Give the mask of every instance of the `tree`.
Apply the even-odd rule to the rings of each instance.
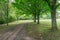
[[[4,17],[3,15],[4,19],[6,18],[7,26],[8,24],[8,0],[1,0],[0,3],[1,5],[1,9],[2,13],[6,16]]]
[[[37,23],[39,24],[39,17],[40,19],[39,15],[40,17],[40,12],[42,12],[43,7],[42,3],[43,5],[43,1],[41,0],[31,0],[33,1],[29,0],[24,0],[26,1],[22,0],[15,0],[15,4],[14,2],[13,4],[16,8],[25,12],[27,13],[25,14],[29,14],[26,12],[31,12],[29,13],[33,15],[33,18],[35,23],[37,19]]]
[[[7,13],[6,11],[7,19],[7,27],[8,25],[8,21],[9,9],[9,0],[7,0],[6,4],[7,8]]]
[[[27,14],[29,15],[30,14],[32,14],[34,18],[34,22],[36,22],[36,14],[35,10],[36,12],[35,7],[36,9],[34,2],[35,1],[28,0],[22,1],[24,0],[14,0],[17,2],[12,4],[18,9],[23,11]],[[30,12],[29,14],[27,12]]]
[[[52,22],[52,27],[53,29],[57,29],[56,18],[56,10],[59,5],[59,3],[57,6],[57,0],[44,0],[48,5],[50,9]]]

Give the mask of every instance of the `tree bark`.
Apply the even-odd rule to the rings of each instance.
[[[7,27],[8,25],[8,19],[9,7],[9,0],[7,2],[7,13],[6,11],[7,17],[7,21],[6,19],[7,23]]]
[[[32,14],[34,15],[34,22],[36,22],[36,13]]]
[[[37,13],[37,24],[39,24],[39,13]]]
[[[52,24],[52,29],[57,29],[56,18],[56,9],[52,9],[54,10],[51,10],[51,14]]]

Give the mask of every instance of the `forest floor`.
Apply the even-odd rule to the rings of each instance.
[[[58,31],[57,30],[53,31],[51,29],[51,20],[42,20],[41,19],[40,24],[33,23],[32,21],[27,21],[29,20],[25,21],[27,20],[23,21],[25,20],[21,21],[17,23],[18,22],[9,23],[9,26],[7,26],[4,24],[5,25],[0,25],[0,40],[60,40],[60,20],[57,21]]]
[[[27,21],[24,21],[26,22],[19,24],[13,26],[15,27],[12,26],[14,28],[10,28],[10,30],[4,30],[6,29],[1,30],[5,32],[1,32],[0,35],[0,40],[34,40],[34,38],[29,37],[29,36],[25,28],[27,25]],[[3,27],[3,26],[2,25],[2,27]],[[1,29],[2,29],[2,28],[1,27]],[[10,26],[10,27],[11,27],[11,26]]]

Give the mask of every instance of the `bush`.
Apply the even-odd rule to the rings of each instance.
[[[2,18],[1,16],[0,20],[0,24],[4,24],[8,22],[6,21],[11,22],[16,20],[14,17],[10,16],[9,15],[8,20],[6,18]]]

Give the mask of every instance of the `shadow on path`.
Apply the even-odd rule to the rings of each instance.
[[[16,29],[12,31],[6,33],[1,36],[3,37],[0,37],[0,40],[36,40],[28,36],[27,31],[26,33],[25,27],[27,24],[28,23],[24,23],[19,25],[18,25]]]

